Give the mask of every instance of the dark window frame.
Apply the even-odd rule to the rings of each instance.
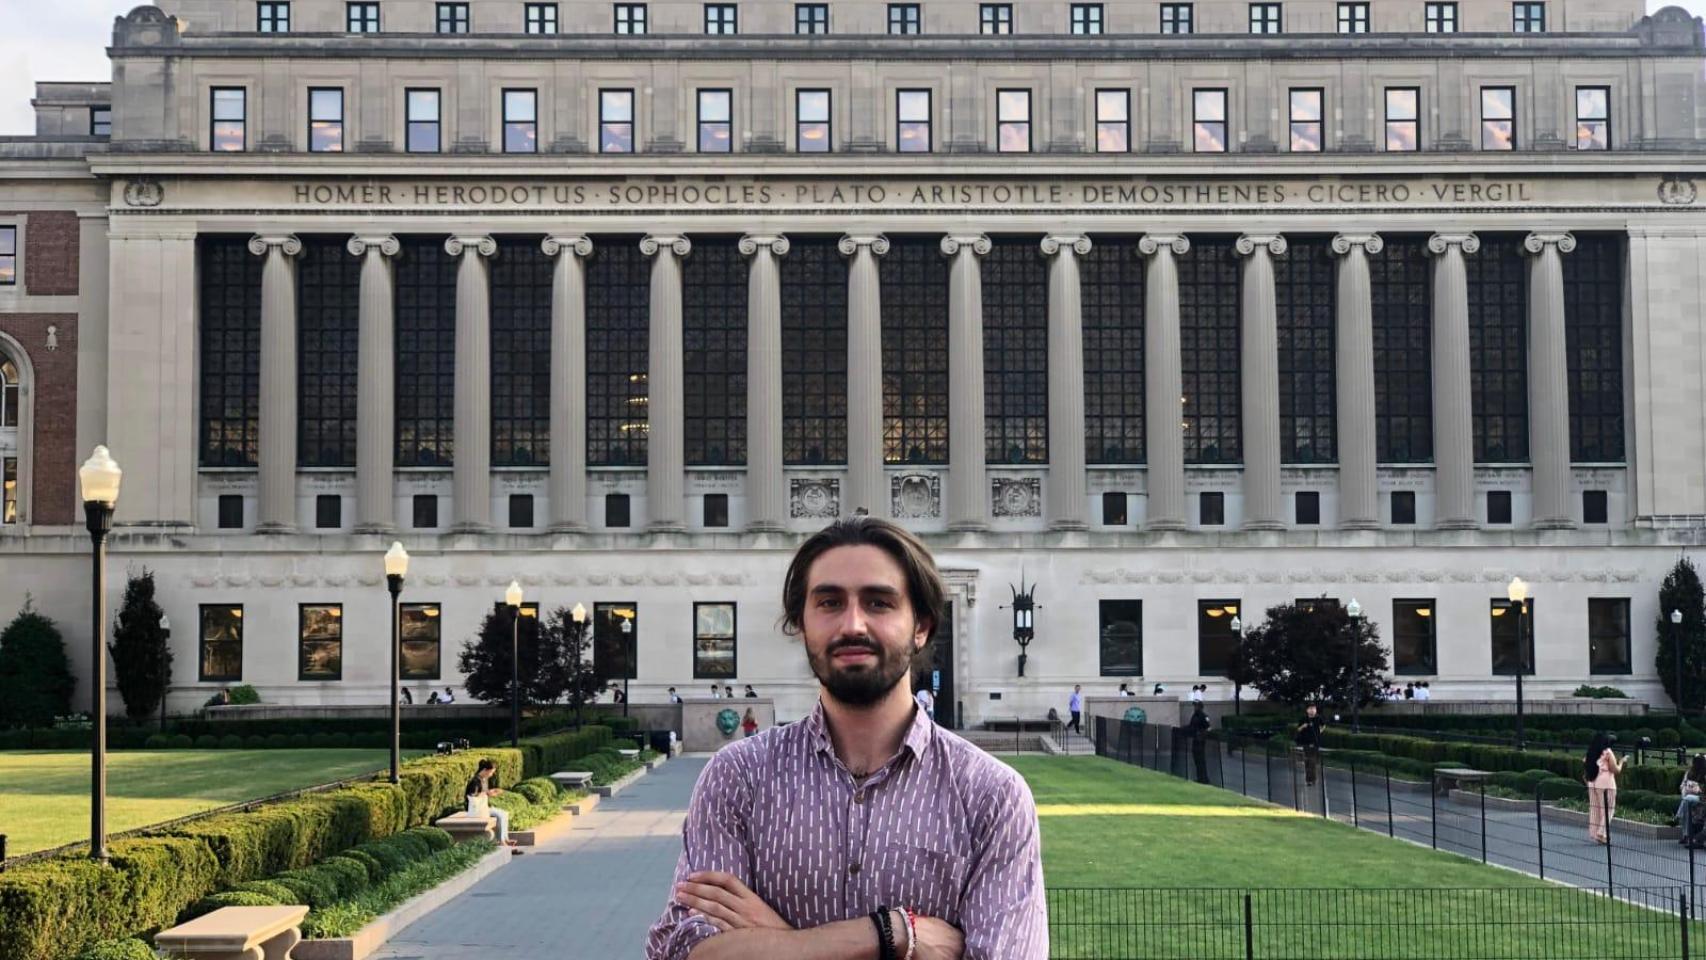
[[[1428,464],[1433,460],[1432,381],[1432,267],[1425,234],[1384,236],[1382,251],[1368,256],[1374,344],[1377,462],[1381,464]]]
[[[922,31],[921,5],[917,3],[888,3],[887,10],[888,35],[920,35]]]
[[[733,154],[735,145],[733,134],[735,127],[734,115],[735,107],[732,88],[720,87],[695,89],[696,116],[696,152],[711,154]],[[727,108],[727,120],[705,120],[706,99],[707,95],[712,96],[722,95],[726,100]],[[726,128],[726,149],[705,149],[707,127],[715,134],[717,126]]]
[[[247,148],[247,88],[242,86],[216,86],[210,88],[210,152],[245,152]],[[220,118],[220,102],[222,93],[227,94],[236,93],[241,115],[236,118]],[[233,148],[223,148],[219,145],[221,138],[219,133],[221,124],[235,124],[239,139],[238,145]]]
[[[1522,617],[1522,636],[1516,636],[1515,620],[1510,611],[1516,606],[1506,598],[1492,598],[1490,602],[1489,640],[1491,649],[1491,675],[1496,676],[1515,676],[1519,668],[1525,677],[1535,675],[1534,618],[1535,599],[1530,597],[1522,603],[1526,611]],[[1521,657],[1526,646],[1526,661],[1520,668],[1502,667],[1500,645],[1509,646],[1513,641],[1519,645],[1517,649],[1505,651],[1505,663],[1512,654]],[[1501,631],[1501,623],[1514,624],[1509,630]],[[1510,638],[1500,637],[1500,632],[1513,634]],[[1500,610],[1504,613],[1491,613]]]
[[[725,36],[738,34],[738,3],[717,2],[703,4],[703,25],[705,35]]]
[[[636,107],[635,92],[634,88],[600,88],[598,92],[599,96],[599,152],[609,154],[631,154],[636,152],[635,136],[636,122]],[[606,115],[606,96],[613,94],[625,94],[628,102],[627,120],[609,120]],[[610,141],[606,135],[612,127],[626,127],[627,149],[610,149],[608,145]]]
[[[417,494],[411,496],[411,529],[435,529],[440,526],[438,504],[439,497],[435,494]],[[422,506],[431,504],[431,523],[425,524],[421,523],[423,510]]]
[[[1590,597],[1586,599],[1588,604],[1589,676],[1614,676],[1629,675],[1633,674],[1631,599],[1626,597]],[[1595,617],[1595,608],[1608,606],[1621,610],[1621,633],[1608,633],[1601,630],[1603,623]],[[1600,668],[1605,661],[1596,658],[1596,651],[1609,642],[1620,647],[1620,664],[1608,669]]]
[[[1608,490],[1581,490],[1583,525],[1604,525],[1610,522]]]
[[[1146,462],[1145,375],[1146,274],[1144,261],[1138,256],[1138,237],[1097,237],[1089,253],[1079,257],[1083,363],[1086,463],[1092,465],[1138,465]]]
[[[1011,3],[979,3],[979,32],[983,35],[1010,35],[1013,31],[1013,9]]]
[[[1454,34],[1458,32],[1459,18],[1459,3],[1454,2],[1429,2],[1424,4],[1424,32],[1432,34]]]
[[[608,529],[630,529],[632,525],[632,500],[629,494],[613,492],[606,494],[603,526]],[[620,512],[621,523],[614,522],[618,512],[615,508],[620,505]]]
[[[1229,89],[1224,87],[1207,87],[1191,89],[1192,111],[1192,153],[1231,153],[1231,144],[1229,140],[1230,126],[1230,108]],[[1199,95],[1219,95],[1221,110],[1221,119],[1202,119],[1199,115]],[[1202,147],[1203,138],[1202,133],[1206,130],[1211,131],[1217,125],[1219,130],[1220,149],[1206,149]]]
[[[1286,256],[1273,258],[1276,325],[1278,336],[1278,374],[1281,458],[1283,464],[1325,465],[1338,463],[1336,364],[1338,360],[1336,275],[1337,261],[1328,236],[1293,235]]]
[[[450,469],[454,463],[455,302],[459,269],[457,259],[444,250],[444,238],[428,235],[401,237],[402,253],[394,267],[396,359],[394,374],[394,462],[396,466]]]
[[[803,237],[795,241],[788,255],[780,259],[783,437],[784,465],[843,465],[847,462],[848,264],[832,237]]]
[[[1222,527],[1226,525],[1225,504],[1225,495],[1223,491],[1200,491],[1197,498],[1198,510],[1197,526],[1202,527]]]
[[[1512,30],[1517,33],[1546,33],[1546,3],[1532,0],[1518,0],[1512,3]]]
[[[1337,33],[1345,35],[1366,34],[1370,32],[1370,2],[1338,2],[1337,7]]]
[[[1467,282],[1471,357],[1473,448],[1475,464],[1524,464],[1530,462],[1529,433],[1531,413],[1528,407],[1528,265],[1521,234],[1482,234],[1481,250],[1465,259]]]
[[[1389,524],[1393,526],[1412,526],[1417,523],[1416,506],[1416,496],[1414,491],[1403,490],[1401,491],[1390,491],[1389,502],[1390,519]],[[1407,505],[1404,512],[1409,519],[1400,519],[1400,512],[1398,508],[1400,503]]]
[[[1033,132],[1034,100],[1033,91],[1029,88],[997,88],[996,93],[996,152],[1009,153],[1029,153],[1033,151]],[[1024,94],[1024,119],[1009,119],[1005,117],[1003,100],[1005,95]],[[1003,131],[1010,127],[1022,127],[1025,135],[1025,145],[1023,150],[1015,148],[1010,150],[1005,147],[1002,135]]]
[[[318,530],[337,530],[343,527],[343,497],[338,494],[317,494],[315,498],[315,521],[314,528]],[[328,506],[331,510],[328,517]]]
[[[1072,3],[1069,8],[1069,32],[1073,35],[1103,35],[1105,26],[1105,12],[1103,3]]]
[[[812,88],[796,88],[795,93],[795,150],[799,153],[834,153],[833,146],[833,90],[829,88],[814,87]],[[805,120],[803,98],[807,95],[821,94],[824,98],[825,108],[822,120]],[[803,145],[809,141],[806,135],[807,129],[821,127],[823,132],[822,140],[824,145],[822,149],[806,149]]]
[[[1189,35],[1194,33],[1194,3],[1161,3],[1159,12],[1160,22],[1159,32],[1164,35]]]
[[[556,261],[544,253],[536,239],[506,236],[498,240],[498,253],[489,266],[490,412],[490,464],[495,467],[544,468],[550,464],[551,346],[551,322]]]
[[[1383,151],[1388,152],[1416,152],[1421,150],[1422,141],[1421,134],[1422,95],[1420,87],[1385,87],[1383,91]],[[1394,117],[1392,94],[1413,93],[1415,100],[1414,118]],[[1408,148],[1394,148],[1393,132],[1402,132],[1406,126],[1411,132],[1410,142],[1414,145]]]
[[[18,227],[15,223],[0,224],[0,269],[0,283],[0,287],[16,286],[19,281],[17,266],[19,258],[18,247]]]
[[[500,102],[502,130],[502,152],[506,154],[535,154],[539,152],[539,92],[537,88],[511,88],[507,87],[500,90]],[[511,119],[511,94],[531,96],[532,106],[532,120]],[[510,139],[512,128],[522,134],[531,133],[531,138],[527,142],[531,145],[526,149],[512,149]]]
[[[1099,677],[1139,677],[1144,675],[1143,603],[1141,598],[1098,598],[1098,643]],[[1116,656],[1110,666],[1110,643],[1134,645],[1134,657]],[[1135,627],[1135,636],[1112,637],[1113,631],[1121,626]],[[1135,659],[1135,664],[1120,663],[1128,659]]]
[[[885,293],[881,303],[883,370],[883,432],[885,464],[947,465],[949,454],[949,426],[948,261],[940,252],[939,239],[933,236],[891,237],[891,251],[879,260],[879,281]]]
[[[1611,88],[1606,85],[1577,85],[1574,90],[1576,104],[1575,113],[1577,131],[1575,141],[1575,148],[1579,150],[1596,151],[1611,150],[1613,143]],[[1582,94],[1598,92],[1604,99],[1604,110],[1601,117],[1583,113]],[[1586,125],[1598,125],[1596,138],[1594,128]],[[1592,146],[1597,141],[1603,146]],[[1590,145],[1584,146],[1584,141]]]
[[[734,680],[738,675],[739,652],[738,629],[738,603],[731,601],[695,601],[692,606],[693,626],[693,680]],[[729,637],[720,637],[700,631],[700,609],[709,607],[727,607],[729,617]],[[717,641],[727,641],[729,648],[728,667],[727,672],[705,669],[701,657],[700,644],[706,640]]]
[[[830,34],[829,3],[796,3],[795,8],[795,34],[800,35],[825,35]]]
[[[1126,153],[1132,150],[1131,125],[1131,91],[1127,88],[1104,88],[1094,88],[1092,92],[1094,115],[1094,141],[1097,153]],[[1121,99],[1124,115],[1122,119],[1104,119],[1102,111],[1103,103],[1102,98],[1103,94],[1117,94]],[[1118,128],[1118,134],[1124,145],[1121,149],[1104,149],[1101,135],[1104,127]]]
[[[471,33],[471,15],[470,4],[464,0],[439,0],[435,7],[435,15],[436,33],[443,35],[463,35]]]
[[[244,634],[244,604],[232,604],[202,603],[198,605],[198,682],[242,682]],[[209,671],[209,614],[218,611],[224,611],[228,614],[234,613],[229,622],[235,625],[235,638],[217,641],[216,645],[230,644],[235,647],[234,656],[237,670],[233,673],[217,673]]]
[[[1517,87],[1510,85],[1496,84],[1480,86],[1479,90],[1480,104],[1480,150],[1490,152],[1513,152],[1519,148]],[[1510,105],[1508,117],[1491,116],[1488,113],[1488,94],[1508,93]],[[1493,134],[1493,143],[1499,143],[1495,129],[1490,127],[1491,124],[1504,124],[1508,126],[1507,146],[1489,146],[1489,133]]]
[[[203,468],[254,468],[258,465],[261,285],[264,258],[252,255],[242,237],[205,235],[198,239],[198,426],[198,465]]]
[[[933,114],[934,106],[933,88],[897,88],[895,92],[896,116],[896,153],[917,153],[926,154],[933,153],[934,143]],[[923,94],[925,106],[925,120],[908,120],[902,114],[902,106],[903,97],[908,94]],[[923,150],[909,149],[905,145],[909,142],[904,135],[907,129],[921,127],[925,135],[925,144]]]
[[[96,105],[90,107],[90,136],[111,136],[112,118],[112,109],[110,105]]]
[[[1290,152],[1323,152],[1326,146],[1325,139],[1325,89],[1320,87],[1297,87],[1288,89],[1288,112],[1289,146]],[[1299,120],[1297,96],[1312,94],[1315,98],[1315,119],[1306,118]],[[1300,127],[1306,130],[1313,126],[1314,138],[1314,147],[1302,149],[1298,148]]]
[[[587,465],[643,467],[648,463],[649,345],[649,307],[650,260],[640,251],[636,238],[626,237],[598,241],[586,267],[586,377]]]
[[[1197,631],[1198,676],[1225,676],[1238,657],[1239,638],[1230,626],[1231,620],[1239,618],[1243,600],[1239,598],[1203,598],[1197,600]],[[1224,663],[1214,662],[1224,653]],[[1224,625],[1224,630],[1211,629],[1217,625]],[[1217,649],[1222,643],[1228,648],[1224,651]],[[1220,610],[1218,614],[1210,615],[1210,610]],[[1225,636],[1216,636],[1222,632]]]
[[[240,530],[245,528],[245,497],[241,494],[219,494],[216,501],[216,529],[227,530]],[[227,507],[235,506],[235,514],[234,518],[228,515]],[[236,522],[226,522],[232,519]]]
[[[1438,624],[1439,614],[1437,600],[1432,598],[1396,598],[1392,601],[1393,617],[1393,669],[1397,676],[1434,676],[1438,674]],[[1415,628],[1417,624],[1425,625],[1425,632]],[[1404,656],[1407,650],[1418,655]],[[1409,610],[1408,618],[1400,610]]]
[[[683,344],[681,386],[684,403],[682,446],[686,466],[743,467],[747,462],[747,398],[749,269],[735,236],[698,237],[682,267],[683,301],[681,316]]]
[[[1248,32],[1252,35],[1278,35],[1283,33],[1283,4],[1266,0],[1248,3]]]
[[[1585,233],[1576,236],[1577,248],[1565,258],[1564,294],[1571,462],[1578,463],[1624,464],[1627,460],[1627,418],[1624,403],[1624,269],[1626,242],[1623,233]]]
[[[541,3],[532,2],[524,4],[524,33],[531,35],[556,35],[559,31],[559,5],[555,3]]]
[[[403,681],[436,681],[442,679],[443,627],[442,604],[433,601],[400,603],[398,624],[399,630],[399,679]],[[411,642],[419,644],[430,644],[433,666],[430,673],[420,670],[411,670],[408,658],[403,653]],[[419,614],[419,620],[433,625],[435,635],[430,641],[410,637],[410,614]],[[437,613],[427,613],[428,609]]]
[[[649,30],[649,12],[647,3],[615,3],[613,7],[613,33],[620,35],[646,35]]]
[[[356,2],[346,2],[346,32],[360,34],[381,33],[380,3],[373,0],[356,0]]]
[[[353,468],[356,464],[359,372],[361,259],[348,255],[343,235],[304,237],[303,254],[297,259],[296,274],[298,314],[297,333],[297,465],[309,468]]]
[[[1299,490],[1294,492],[1293,500],[1294,526],[1321,526],[1320,492],[1312,490]]]
[[[287,0],[259,0],[256,5],[256,33],[275,34],[291,32],[291,3]]]
[[[1049,461],[1048,349],[1048,261],[1039,256],[1037,237],[1004,236],[993,239],[989,253],[981,257],[985,434],[985,461],[993,465],[1043,465]]]
[[[513,530],[535,530],[537,517],[535,496],[529,493],[511,493],[507,500],[507,528]],[[517,521],[525,518],[525,523]]]
[[[1130,526],[1130,494],[1122,491],[1104,491],[1101,495],[1102,504],[1101,525],[1105,526],[1120,527]],[[1117,504],[1117,509],[1109,508]]]
[[[343,678],[343,658],[345,634],[344,627],[344,605],[340,603],[299,603],[297,639],[298,682],[341,682]],[[329,615],[331,621],[336,623],[338,628],[336,637],[310,640],[306,635],[308,612],[310,608],[334,609],[338,612]],[[336,645],[336,672],[331,674],[317,674],[308,672],[308,658],[309,644]]]
[[[606,678],[625,679],[605,662],[608,658],[607,650],[612,643],[619,643],[626,648],[621,654],[627,668],[626,679],[638,679],[638,655],[640,631],[638,620],[638,602],[595,602],[593,613],[593,656],[599,675]],[[628,620],[634,625],[629,633],[623,635],[617,622],[623,619]],[[631,616],[621,617],[621,611],[627,611]]]
[[[1187,253],[1176,258],[1180,302],[1181,372],[1184,462],[1188,465],[1235,465],[1243,462],[1241,319],[1240,298],[1241,270],[1231,237],[1194,237]]]
[[[725,493],[707,493],[702,496],[701,505],[701,526],[707,529],[725,529],[730,526],[729,495]]]
[[[310,152],[343,152],[345,139],[346,93],[343,87],[308,87],[307,140]],[[317,94],[337,94],[337,108],[335,117],[320,116]],[[335,143],[329,142],[323,146],[318,145],[319,139],[316,134],[317,125],[325,125],[322,129],[331,130],[335,127]]]
[[[442,88],[409,87],[404,90],[404,110],[405,124],[404,139],[405,153],[434,154],[443,152],[443,97]],[[432,94],[434,107],[431,120],[418,120],[413,117],[414,94]],[[413,132],[417,126],[430,127],[432,131],[433,145],[431,149],[415,149]]]
[[[1485,496],[1486,523],[1490,526],[1509,526],[1514,524],[1514,496],[1511,490],[1488,490]]]

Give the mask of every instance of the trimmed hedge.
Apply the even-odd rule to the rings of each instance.
[[[122,939],[106,940],[93,944],[78,954],[76,960],[158,960],[156,953],[148,943],[136,938],[124,938]]]
[[[198,916],[225,906],[252,906],[300,904],[318,909],[355,895],[390,876],[451,846],[452,840],[448,833],[434,827],[418,827],[345,851],[318,864],[282,873],[264,880],[248,881],[232,889],[203,898],[186,911],[185,918]]]

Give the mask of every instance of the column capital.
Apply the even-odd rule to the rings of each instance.
[[[1573,252],[1577,245],[1576,240],[1572,234],[1567,232],[1535,232],[1527,235],[1524,241],[1524,249],[1531,254],[1541,254],[1547,246],[1556,246],[1559,253],[1566,254]]]
[[[639,245],[643,254],[648,257],[657,255],[662,250],[668,250],[678,257],[685,257],[691,252],[691,241],[684,235],[647,235],[641,239]]]
[[[1184,234],[1145,234],[1139,241],[1138,248],[1141,255],[1147,257],[1154,255],[1164,248],[1170,250],[1173,255],[1182,256],[1188,253],[1190,248],[1190,242]]]
[[[589,237],[576,234],[549,235],[541,242],[541,249],[548,256],[555,257],[564,252],[584,258],[591,255],[593,251],[593,243]]]
[[[992,243],[986,234],[951,234],[943,237],[939,244],[942,254],[950,257],[958,255],[964,247],[976,256],[987,255],[992,249]]]
[[[386,257],[396,256],[400,251],[400,242],[395,235],[382,235],[368,236],[356,235],[349,238],[346,245],[347,250],[352,256],[360,257],[371,251],[379,253]]]
[[[790,247],[790,241],[783,235],[777,234],[773,235],[756,234],[742,236],[738,243],[738,248],[744,256],[753,256],[762,248],[768,248],[772,254],[779,257],[788,254]]]
[[[1288,248],[1287,242],[1283,236],[1276,234],[1271,235],[1247,234],[1239,236],[1235,242],[1235,249],[1238,254],[1246,256],[1250,255],[1259,249],[1265,248],[1267,252],[1274,256],[1280,256],[1285,254]]]
[[[1092,241],[1086,236],[1075,234],[1050,234],[1042,238],[1040,245],[1042,254],[1046,257],[1052,257],[1064,251],[1068,251],[1080,256],[1088,255],[1092,248]]]
[[[1372,233],[1366,234],[1339,234],[1334,236],[1331,242],[1331,248],[1335,254],[1342,255],[1348,254],[1354,248],[1361,248],[1367,255],[1377,255],[1384,249],[1384,241],[1378,234]]]
[[[489,258],[497,253],[497,244],[494,238],[488,235],[476,235],[474,236],[450,236],[445,243],[445,249],[448,254],[454,257],[462,256],[466,252],[471,252]]]
[[[1436,233],[1430,237],[1427,244],[1429,252],[1435,255],[1441,255],[1446,253],[1451,246],[1459,247],[1463,254],[1475,254],[1480,248],[1480,240],[1474,233]]]
[[[838,250],[844,256],[853,256],[861,246],[868,246],[873,254],[879,256],[886,255],[890,248],[890,242],[887,237],[881,234],[850,234],[842,236],[838,243]]]
[[[254,235],[248,242],[248,249],[251,254],[257,256],[266,256],[271,249],[277,247],[286,256],[293,257],[301,253],[302,245],[298,237],[290,234],[282,235]]]

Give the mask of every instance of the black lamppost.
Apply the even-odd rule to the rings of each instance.
[[[1669,618],[1672,625],[1672,634],[1675,669],[1675,703],[1679,718],[1683,715],[1685,702],[1683,694],[1683,658],[1682,651],[1683,633],[1681,627],[1683,616],[1680,609],[1673,609],[1670,613]]]
[[[166,727],[167,705],[167,696],[170,686],[170,676],[169,671],[161,694],[160,711],[160,730],[163,734]],[[169,646],[171,632],[169,617],[163,611],[160,623],[162,635],[162,640]]]
[[[523,595],[523,591],[517,580],[512,580],[505,593],[505,603],[510,608],[512,623],[512,714],[511,737],[512,747],[518,746],[520,709],[519,702],[519,625]]]
[[[104,445],[97,445],[90,458],[78,469],[87,527],[92,543],[92,636],[91,690],[93,721],[90,857],[104,862],[107,858],[105,816],[106,776],[106,634],[105,609],[106,575],[105,571],[106,545],[120,484],[122,472]]]
[[[1234,615],[1229,624],[1230,629],[1235,633],[1235,657],[1233,667],[1235,689],[1234,696],[1234,704],[1235,716],[1241,716],[1241,697],[1243,665],[1244,625],[1240,617]]]
[[[634,624],[631,617],[623,617],[620,623],[620,630],[623,635],[623,714],[626,718],[629,714],[629,684],[631,675],[635,672],[635,663],[637,659],[631,646]]]
[[[401,712],[400,679],[400,647],[401,643],[399,599],[408,567],[409,556],[400,541],[394,541],[383,560],[391,603],[390,662],[391,688],[390,692],[391,716],[390,783],[400,783],[400,724]]]
[[[1350,677],[1352,729],[1352,733],[1360,733],[1360,619],[1363,611],[1360,603],[1353,597],[1347,605],[1346,610],[1352,622],[1351,679]]]
[[[1039,608],[1034,599],[1036,584],[1032,584],[1027,590],[1022,579],[1019,587],[1010,587],[1013,598],[1012,607],[1014,619],[1013,635],[1021,650],[1018,660],[1018,677],[1023,678],[1028,657],[1027,648],[1034,638],[1034,611]]]
[[[1515,688],[1516,696],[1516,747],[1520,750],[1525,747],[1524,720],[1523,677],[1527,667],[1527,648],[1524,619],[1528,586],[1520,577],[1513,577],[1507,588],[1507,597],[1516,616],[1517,667]]]

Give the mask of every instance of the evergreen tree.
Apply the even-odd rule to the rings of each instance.
[[[1277,605],[1266,610],[1266,621],[1249,634],[1243,646],[1242,677],[1246,684],[1255,686],[1266,699],[1295,706],[1319,699],[1348,707],[1354,694],[1363,706],[1376,702],[1389,664],[1376,627],[1367,617],[1353,619],[1343,607],[1332,602]],[[1352,672],[1352,648],[1356,646],[1356,671]]]
[[[1680,641],[1684,709],[1698,711],[1706,701],[1706,597],[1700,577],[1687,556],[1680,558],[1661,584],[1656,629],[1658,638],[1655,668],[1667,694],[1677,703],[1677,646]],[[1669,619],[1673,610],[1682,612],[1681,625],[1672,624]]]
[[[164,613],[155,601],[155,583],[151,572],[145,569],[128,580],[121,609],[113,629],[113,640],[109,647],[113,657],[117,684],[128,715],[133,722],[143,722],[157,713],[170,683],[173,656],[163,624]]]
[[[507,605],[498,604],[484,619],[476,636],[466,641],[459,656],[459,669],[466,675],[465,688],[474,699],[490,703],[508,703],[511,695],[512,629],[515,615]],[[564,612],[560,608],[543,624],[537,615],[521,615],[518,635],[520,695],[523,703],[555,703],[561,698],[568,684],[562,654]]]
[[[24,607],[0,634],[0,727],[50,727],[55,717],[68,714],[75,681],[61,634],[51,619],[35,611],[31,599],[27,596]]]

